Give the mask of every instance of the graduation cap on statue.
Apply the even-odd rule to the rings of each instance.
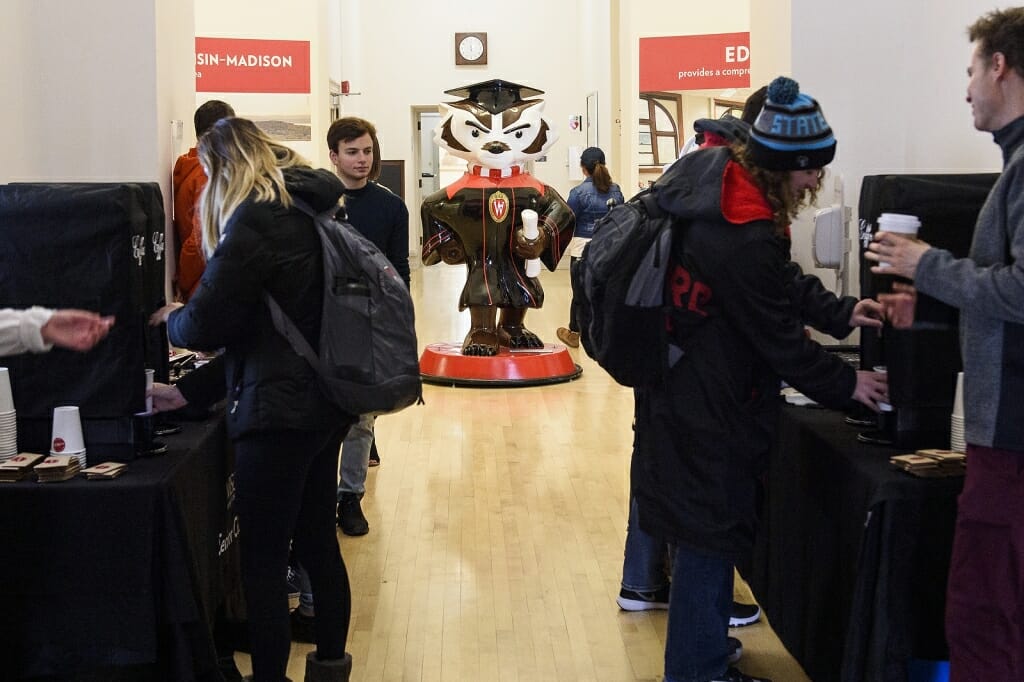
[[[463,101],[475,104],[492,114],[498,114],[516,105],[524,103],[524,97],[530,97],[544,93],[544,91],[498,79],[493,79],[471,85],[445,91],[445,94],[463,98]]]

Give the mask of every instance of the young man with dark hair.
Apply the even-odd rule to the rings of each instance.
[[[958,260],[948,251],[886,232],[877,233],[866,257],[889,266],[873,265],[872,272],[912,277],[917,290],[959,309],[964,380],[965,435],[968,466],[963,491],[959,498],[948,585],[945,624],[950,653],[950,680],[1024,680],[1024,586],[1019,577],[1024,560],[1024,417],[1020,401],[1024,391],[1024,264],[1024,176],[1024,6],[993,11],[977,20],[967,29],[973,48],[968,74],[967,96],[976,130],[991,132],[1002,153],[1003,169],[978,216],[969,256]],[[914,290],[905,290],[882,297],[894,326],[907,327],[913,325]]]
[[[205,260],[202,250],[202,238],[197,204],[207,181],[206,175],[199,161],[196,147],[192,147],[188,152],[178,158],[173,169],[172,184],[174,216],[173,221],[177,243],[177,269],[175,279],[175,293],[182,302],[187,302],[197,286],[205,268]],[[229,103],[218,100],[210,100],[198,107],[194,114],[194,125],[197,140],[220,119],[234,116],[235,112]]]
[[[331,161],[345,188],[343,201],[348,222],[377,246],[390,261],[408,286],[410,282],[408,231],[408,211],[402,200],[388,189],[375,182],[380,170],[379,144],[375,127],[368,121],[355,117],[344,117],[333,122],[326,135]],[[345,534],[357,536],[367,534],[369,527],[360,505],[374,440],[373,433],[374,417],[364,414],[351,429],[343,444],[339,474],[337,524]]]

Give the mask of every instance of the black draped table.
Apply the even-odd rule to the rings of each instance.
[[[0,626],[0,666],[5,680],[41,676],[57,679],[87,679],[218,680],[211,627],[216,610],[237,593],[236,527],[231,507],[230,460],[222,418],[183,424],[182,432],[159,439],[168,445],[168,453],[132,461],[123,475],[114,480],[92,481],[80,476],[67,482],[41,484],[32,479],[0,485],[0,551],[0,602],[4,614]],[[89,452],[89,465],[103,461],[102,452]]]
[[[779,433],[768,476],[766,505],[748,581],[781,640],[814,682],[907,680],[907,664],[911,658],[937,660],[948,658],[943,632],[943,612],[957,497],[964,478],[918,478],[891,466],[887,459],[906,450],[859,443],[856,436],[864,428],[845,424],[842,414],[821,409],[786,406],[781,417]]]

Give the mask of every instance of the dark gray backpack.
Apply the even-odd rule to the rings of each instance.
[[[330,401],[344,412],[353,415],[390,413],[423,402],[413,304],[409,291],[391,263],[374,244],[348,224],[335,218],[335,209],[318,214],[306,203],[296,199],[294,206],[313,218],[322,245],[324,284],[319,353],[314,352],[308,341],[268,293],[264,294],[275,327],[316,371],[323,391]]]
[[[658,206],[650,190],[645,190],[623,204],[614,207],[597,222],[592,240],[587,245],[572,275],[572,294],[577,313],[583,349],[621,385],[636,387],[655,384],[663,380],[667,370],[683,355],[681,349],[670,344],[666,328],[668,307],[664,295],[672,239],[680,228],[677,220]]]

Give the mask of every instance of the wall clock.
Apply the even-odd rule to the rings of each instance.
[[[482,65],[487,64],[487,32],[482,32],[455,33],[455,65]]]

